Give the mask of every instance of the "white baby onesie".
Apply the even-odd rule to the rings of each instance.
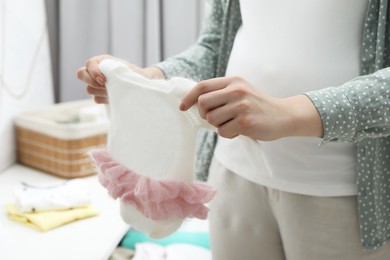
[[[206,184],[194,183],[194,169],[197,134],[200,128],[215,129],[201,118],[195,106],[185,112],[181,112],[178,108],[182,98],[196,83],[190,80],[182,78],[173,78],[169,80],[154,80],[148,79],[132,71],[124,64],[116,60],[108,59],[99,63],[99,68],[107,80],[106,84],[110,106],[110,124],[108,136],[108,154],[104,154],[94,151],[91,155],[100,171],[99,179],[113,197],[120,198],[121,206],[121,214],[124,220],[135,228],[155,238],[167,236],[179,228],[184,218],[189,217],[207,218],[207,209],[204,204],[211,200],[216,191]]]

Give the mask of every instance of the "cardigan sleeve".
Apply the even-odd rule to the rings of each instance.
[[[331,87],[320,90],[305,93],[312,101],[316,107],[321,117],[324,132],[323,143],[336,141],[345,142],[358,142],[367,138],[378,138],[390,135],[390,67],[368,75],[358,77],[338,87]]]
[[[223,10],[223,6],[220,0],[212,0],[210,10],[205,20],[199,37],[198,38],[197,42],[188,49],[177,55],[167,59],[164,61],[155,65],[162,70],[167,78],[170,78],[174,76],[179,76],[193,79],[197,81],[212,78],[216,76],[217,63],[218,59],[218,52],[220,45],[222,32]]]

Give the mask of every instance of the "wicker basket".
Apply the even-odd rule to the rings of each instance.
[[[37,110],[24,113],[17,116],[15,122],[18,161],[23,164],[57,176],[65,178],[75,178],[93,175],[95,172],[94,168],[87,153],[93,148],[105,147],[108,127],[108,122],[104,106],[94,104],[91,100],[83,100],[81,101],[69,102],[54,105]]]

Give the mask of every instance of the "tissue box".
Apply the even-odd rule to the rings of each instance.
[[[16,116],[15,123],[18,161],[23,164],[54,175],[65,178],[75,178],[93,175],[95,170],[88,155],[89,150],[93,148],[101,148],[106,146],[108,126],[108,121],[105,106],[96,104],[91,100],[82,100],[80,101],[68,102],[53,105],[32,111],[25,112]]]

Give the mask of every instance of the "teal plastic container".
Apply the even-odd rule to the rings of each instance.
[[[131,230],[125,235],[120,244],[120,246],[134,250],[136,243],[148,242],[155,243],[160,245],[165,246],[172,244],[179,243],[189,244],[199,246],[210,250],[210,245],[209,234],[205,232],[196,232],[178,231],[167,237],[160,239],[152,239],[140,232],[135,230]]]

